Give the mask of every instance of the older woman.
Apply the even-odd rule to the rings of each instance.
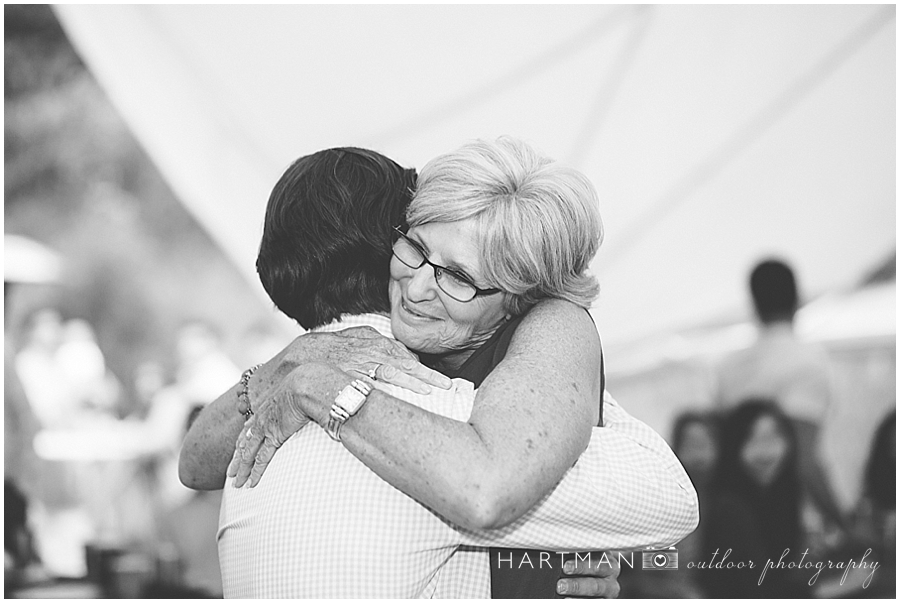
[[[357,342],[365,345],[337,367],[321,363],[285,364],[265,369],[249,383],[257,414],[248,423],[239,448],[248,462],[265,436],[259,459],[263,468],[276,448],[310,416],[383,479],[462,527],[497,528],[518,519],[554,487],[588,444],[592,427],[600,421],[601,355],[596,331],[585,309],[597,293],[596,281],[585,272],[599,244],[601,231],[595,193],[585,177],[544,158],[514,140],[502,139],[496,143],[475,143],[435,160],[423,169],[408,215],[409,230],[397,233],[391,264],[391,325],[395,336],[443,371],[470,379],[480,386],[468,423],[430,413],[378,390],[363,393],[364,406],[333,413],[335,399],[353,380],[343,369],[391,380],[397,358],[384,351],[384,342],[362,333]],[[257,395],[275,380],[278,391],[265,402]],[[335,345],[346,345],[347,334],[333,337]],[[283,381],[284,366],[294,370]]]
[[[495,143],[477,141],[429,162],[419,174],[416,192],[407,214],[409,231],[398,235],[391,264],[391,327],[397,339],[446,374],[468,376],[466,362],[493,336],[500,338],[513,318],[525,314],[517,329],[502,370],[483,381],[468,423],[446,420],[375,392],[363,414],[347,422],[342,431],[343,444],[383,478],[460,525],[485,528],[503,526],[520,516],[557,483],[587,445],[592,427],[600,422],[600,339],[586,309],[599,292],[596,280],[587,271],[603,235],[594,186],[579,172],[540,156],[522,142],[505,137]],[[299,366],[282,388],[304,393],[290,398],[302,413],[325,426],[336,395],[351,381],[333,366]],[[378,361],[355,367],[364,373]]]

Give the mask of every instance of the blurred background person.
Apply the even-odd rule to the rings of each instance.
[[[782,260],[770,259],[758,263],[750,273],[749,288],[758,326],[757,339],[750,347],[733,353],[724,358],[718,370],[718,401],[724,409],[733,409],[741,401],[751,397],[773,399],[793,422],[797,441],[797,452],[802,489],[824,520],[840,530],[845,530],[847,526],[844,515],[836,501],[827,475],[823,470],[819,455],[819,440],[820,428],[832,404],[833,396],[829,362],[826,352],[821,346],[799,340],[794,331],[794,318],[800,303],[798,288],[793,270]]]
[[[4,239],[4,510],[4,593],[8,598],[17,586],[40,577],[42,573],[38,551],[33,532],[33,519],[30,512],[39,501],[43,485],[39,478],[41,467],[32,445],[33,438],[41,426],[20,379],[16,366],[18,346],[10,328],[13,293],[16,288],[56,283],[59,277],[60,259],[56,253],[33,240],[15,235],[5,234]]]
[[[810,596],[810,589],[806,582],[809,578],[802,572],[769,568],[762,583],[758,583],[762,570],[770,559],[775,563],[783,559],[785,564],[799,561],[804,550],[805,535],[801,517],[801,490],[797,457],[797,441],[792,423],[773,400],[751,399],[742,402],[725,416],[721,432],[721,457],[716,471],[715,486],[720,496],[715,515],[715,525],[705,525],[706,548],[723,553],[732,548],[731,561],[753,560],[756,564],[755,570],[728,569],[708,571],[706,580],[708,596],[730,598],[805,598]]]
[[[121,388],[118,380],[107,368],[105,357],[97,342],[94,327],[86,320],[79,318],[73,318],[63,323],[60,343],[56,351],[56,362],[59,373],[59,378],[65,381],[77,407],[82,412],[91,412],[117,416],[119,411],[117,407],[121,393]]]
[[[700,510],[700,522],[696,530],[687,536],[676,545],[678,553],[678,571],[630,571],[624,573],[623,590],[629,598],[704,598],[709,596],[708,587],[704,581],[711,572],[687,565],[703,561],[709,561],[715,548],[710,548],[711,535],[720,528],[720,524],[730,521],[729,516],[721,517],[726,508],[715,490],[714,479],[720,456],[717,414],[701,411],[686,411],[675,419],[670,441],[673,450],[688,474],[697,492]]]
[[[883,541],[881,545],[885,552],[894,552],[896,547],[896,410],[883,419],[875,433],[865,473],[862,505],[871,516],[875,535],[881,534]],[[893,563],[888,563],[889,567],[893,567]]]
[[[176,341],[176,355],[178,363],[176,370],[176,386],[188,403],[186,417],[195,404],[207,404],[240,378],[241,371],[224,352],[220,332],[209,322],[198,318],[187,322],[178,330]],[[179,426],[185,425],[183,420]]]
[[[15,356],[16,371],[30,405],[43,427],[54,427],[70,424],[74,417],[77,407],[73,393],[59,366],[57,353],[62,342],[63,334],[63,319],[55,308],[43,308],[36,311],[29,321],[24,344]]]
[[[695,568],[687,568],[689,562],[709,561],[714,549],[709,546],[710,534],[718,529],[717,522],[721,516],[722,504],[714,489],[715,472],[720,458],[719,427],[716,416],[707,412],[686,412],[675,419],[671,438],[673,449],[690,477],[697,491],[701,512],[701,520],[697,529],[678,544],[679,564],[678,578],[669,597],[699,598],[708,596],[708,588],[704,581],[709,572]]]
[[[642,364],[608,375],[612,386],[635,414],[660,431],[669,431],[676,414],[699,400],[689,370],[675,374],[669,347],[657,345],[657,336],[677,334],[676,353],[693,359],[705,351],[681,325],[728,325],[742,319],[740,288],[728,280],[761,254],[776,252],[790,258],[813,302],[837,300],[799,314],[798,332],[826,344],[837,385],[834,411],[823,426],[821,453],[844,510],[859,501],[867,443],[878,419],[895,405],[896,91],[896,9],[893,5],[675,6],[436,7],[450,19],[404,7],[236,7],[7,5],[5,12],[5,227],[53,246],[67,262],[58,284],[18,286],[5,307],[8,375],[13,373],[25,321],[38,308],[55,308],[63,317],[84,317],[93,326],[110,371],[124,380],[118,416],[142,416],[131,376],[146,358],[158,361],[174,375],[174,342],[182,322],[197,315],[219,326],[230,357],[243,367],[260,361],[245,357],[239,333],[258,321],[272,323],[271,306],[252,291],[256,236],[269,185],[293,157],[340,140],[368,140],[412,164],[463,137],[514,131],[592,171],[619,235],[612,231],[601,270],[608,282],[595,315],[616,368],[639,336],[668,363]],[[381,78],[346,78],[348,72],[370,73],[370,62],[355,60],[336,70],[313,69],[308,48],[295,43],[299,27],[317,50],[363,46],[372,64],[386,65],[399,31],[427,31],[408,58],[431,78],[427,91],[396,104],[396,91],[409,85],[409,68],[380,70]],[[5,381],[5,474],[35,481],[37,472],[28,469],[28,424],[7,377]],[[293,57],[309,77],[286,84],[279,70],[259,71],[270,56]],[[320,102],[338,118],[315,124],[291,109],[300,101]],[[330,104],[321,92],[354,81],[355,102]],[[607,81],[569,76],[598,62],[611,66]],[[482,35],[478,25],[503,16],[507,39]],[[174,103],[169,111],[148,111],[146,99],[196,99],[197,104]],[[381,107],[382,122],[352,119],[361,105]],[[533,116],[549,109],[572,116],[562,128]],[[466,51],[446,57],[446,39],[467,41]],[[321,58],[339,64],[347,53],[328,51]],[[537,39],[522,32],[544,32],[552,21],[552,35]],[[243,231],[243,255],[226,256],[221,249],[240,250]],[[321,24],[358,22],[362,29]],[[659,34],[675,30],[692,33],[678,38]],[[675,65],[688,77],[669,78]],[[547,97],[548,80],[562,83]]]
[[[182,485],[178,476],[178,455],[185,432],[185,425],[197,407],[202,407],[208,404],[240,378],[241,372],[223,351],[219,333],[211,323],[200,319],[193,319],[184,323],[177,333],[175,348],[174,382],[162,387],[152,396],[146,420],[147,427],[155,441],[158,496],[163,509],[168,510],[191,499],[195,493]]]
[[[851,594],[855,596],[892,598],[896,595],[896,411],[892,411],[879,423],[873,438],[868,459],[864,469],[863,493],[856,511],[854,531],[855,545],[849,554],[858,556],[871,547],[875,558],[879,560],[878,576],[869,589],[863,590],[855,589]]]
[[[166,373],[162,362],[154,359],[147,359],[139,364],[133,373],[133,386],[137,404],[134,414],[142,418],[146,416],[150,409],[153,400],[156,396],[166,385]]]

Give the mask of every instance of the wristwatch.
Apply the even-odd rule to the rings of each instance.
[[[335,399],[330,410],[329,419],[325,429],[329,436],[336,441],[341,441],[340,432],[343,425],[349,418],[355,415],[367,400],[372,388],[369,384],[361,380],[357,379],[342,389]]]

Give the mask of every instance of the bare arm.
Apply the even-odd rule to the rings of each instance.
[[[414,391],[423,391],[423,385],[428,383],[444,388],[449,387],[449,379],[418,363],[413,355],[401,345],[380,335],[371,328],[356,328],[336,333],[319,333],[302,335],[269,361],[259,368],[249,383],[250,399],[256,400],[282,381],[299,363],[317,360],[333,362],[345,369],[363,372],[370,366],[384,365],[379,378]],[[179,458],[179,476],[183,484],[197,490],[211,490],[223,488],[226,477],[226,470],[235,450],[235,442],[244,425],[244,417],[238,410],[238,394],[241,387],[238,383],[204,409],[197,418],[185,438]]]
[[[594,325],[584,310],[566,302],[550,301],[531,310],[517,330],[506,357],[481,386],[468,424],[440,417],[376,390],[361,411],[347,422],[342,432],[344,445],[365,464],[397,488],[464,527],[489,528],[504,526],[521,516],[556,485],[586,447],[599,412],[599,340]],[[279,390],[278,403],[298,405],[304,413],[319,424],[326,424],[330,406],[338,392],[351,381],[351,376],[324,364],[299,365]],[[250,455],[255,455],[267,426],[262,418],[261,429],[251,438]],[[259,453],[269,459],[279,441]]]
[[[699,518],[697,495],[689,478],[675,455],[664,440],[647,425],[631,416],[607,395],[604,401],[604,427],[593,427],[590,445],[556,487],[522,517],[501,529],[462,532],[463,544],[563,551],[601,549],[626,549],[669,546],[680,540],[696,528]]]
[[[234,386],[202,410],[192,425],[183,443],[179,458],[179,477],[185,486],[198,490],[210,490],[221,489],[225,482],[225,472],[234,450],[234,443],[244,424],[244,417],[238,411],[239,384]]]

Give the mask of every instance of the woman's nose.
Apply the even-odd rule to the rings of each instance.
[[[425,264],[419,268],[412,270],[412,275],[407,286],[407,295],[410,301],[414,302],[429,301],[434,299],[437,294],[437,287],[434,270],[430,265]]]

